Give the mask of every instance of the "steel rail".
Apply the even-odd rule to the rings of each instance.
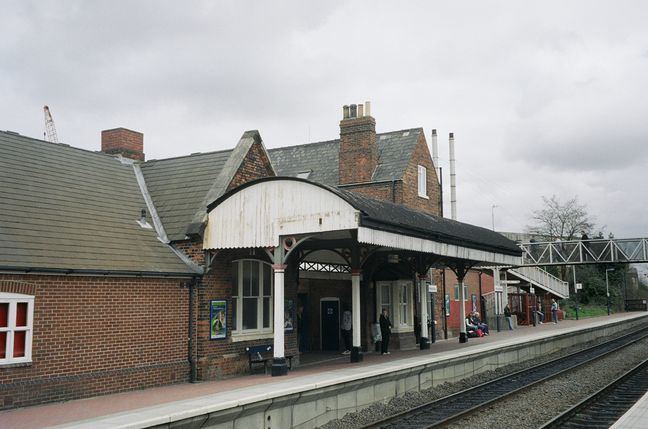
[[[545,424],[541,429],[560,428],[585,428],[592,429],[609,427],[615,422],[641,398],[648,390],[648,359],[644,361],[612,382]]]
[[[635,331],[610,341],[525,369],[515,372],[433,401],[428,402],[414,408],[383,419],[377,420],[363,427],[365,428],[431,428],[447,424],[464,416],[534,385],[548,380],[565,372],[593,361],[641,340],[648,335],[644,327]]]

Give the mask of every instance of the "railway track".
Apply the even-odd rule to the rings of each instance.
[[[564,372],[593,361],[645,338],[648,334],[642,329],[624,336],[575,353],[498,378],[471,388],[416,407],[385,419],[377,420],[364,428],[396,428],[400,429],[417,428],[430,428],[445,425],[494,402],[499,401],[521,390],[547,380]]]
[[[585,428],[589,429],[602,428],[608,428],[615,422],[643,396],[648,390],[648,359],[640,364],[597,392],[590,396],[544,425],[541,429],[566,428]]]

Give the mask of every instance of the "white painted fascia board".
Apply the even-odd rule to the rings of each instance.
[[[365,227],[358,227],[358,241],[362,243],[370,244],[425,253],[430,253],[453,258],[480,261],[495,265],[519,265],[522,258],[493,252],[491,252],[424,239]]]

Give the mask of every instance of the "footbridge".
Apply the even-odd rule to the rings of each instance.
[[[648,263],[648,238],[625,238],[621,239],[604,239],[534,242],[523,243],[519,244],[523,252],[521,266],[550,266],[592,264],[641,263]]]
[[[562,298],[569,296],[569,284],[537,267],[595,264],[638,263],[648,263],[648,238],[613,238],[611,239],[573,240],[563,241],[559,240],[540,242],[532,241],[518,244],[523,252],[521,265],[506,267],[494,267],[494,275],[498,276],[498,269],[504,269],[514,276],[542,289],[546,290]]]

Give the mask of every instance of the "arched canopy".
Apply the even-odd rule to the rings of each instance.
[[[229,192],[208,206],[208,220],[203,244],[206,249],[277,247],[281,236],[302,235],[312,235],[336,231],[353,231],[358,242],[373,245],[439,255],[444,257],[467,260],[494,265],[518,265],[521,261],[521,251],[516,244],[501,235],[487,229],[420,212],[404,206],[377,200],[303,179],[284,177],[272,177],[249,182]]]
[[[280,236],[311,234],[333,231],[358,229],[359,223],[359,211],[343,198],[329,188],[306,180],[287,178],[269,178],[247,183],[224,195],[208,207],[208,222],[206,227],[203,248],[208,249],[274,247],[278,246]]]

